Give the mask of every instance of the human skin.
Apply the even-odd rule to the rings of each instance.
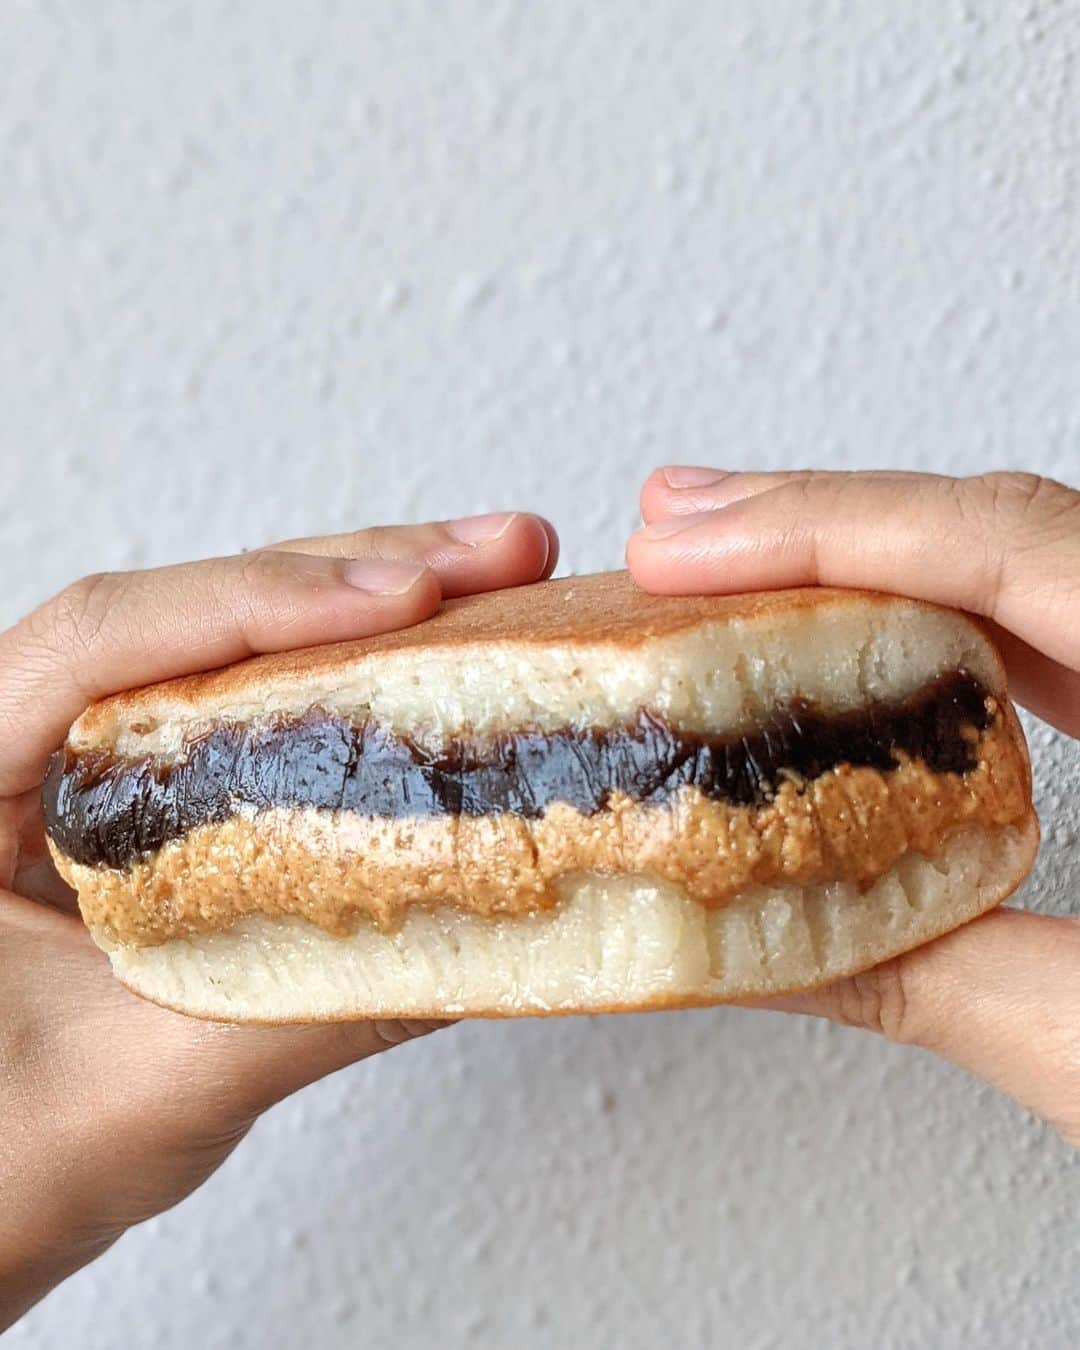
[[[73,720],[92,700],[129,687],[236,661],[252,654],[363,636],[416,623],[436,611],[442,597],[531,582],[549,575],[557,559],[557,538],[548,523],[529,514],[507,513],[453,522],[289,541],[240,555],[145,571],[83,578],[0,636],[0,1331],[53,1286],[101,1253],[129,1227],[176,1204],[215,1170],[265,1109],[313,1080],[428,1031],[437,1023],[396,1021],[274,1028],[228,1026],[189,1019],[134,997],[115,981],[76,913],[75,898],[52,868],[45,845],[40,796],[44,767]]]
[[[1012,697],[1066,734],[1080,739],[1080,492],[1052,480],[1019,473],[992,473],[964,479],[912,473],[734,473],[694,466],[671,466],[651,474],[641,494],[642,528],[629,539],[627,561],[640,586],[658,593],[722,593],[816,584],[878,589],[933,601],[981,615],[989,622],[1006,662]],[[1080,919],[1043,916],[1003,907],[926,946],[816,992],[755,1005],[818,1016],[937,1053],[987,1080],[1050,1123],[1074,1146],[1080,1145]]]

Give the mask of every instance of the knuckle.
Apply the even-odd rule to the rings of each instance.
[[[1080,591],[1080,492],[1058,481],[1034,474],[1008,471],[991,473],[969,481],[981,520],[981,532],[989,565],[986,572],[994,577],[993,602],[988,610],[993,616],[1005,592],[1072,605]]]
[[[379,1043],[379,1049],[388,1049],[428,1034],[442,1024],[433,1020],[410,1019],[393,1019],[391,1020],[376,1020],[372,1025],[372,1029]]]
[[[218,603],[223,602],[243,613],[262,613],[266,608],[282,601],[286,593],[298,586],[310,586],[322,578],[320,561],[306,555],[269,549],[264,549],[229,558],[215,559],[205,577],[205,585]]]
[[[837,481],[832,482],[811,472],[799,471],[782,483],[780,488],[795,506],[811,504],[812,500],[819,499],[823,491],[829,491],[834,496],[843,486]]]
[[[994,514],[991,490],[979,478],[957,478],[947,477],[940,480],[928,481],[921,486],[918,505],[932,507],[937,493],[943,494],[946,510],[955,516],[955,523],[964,530],[973,547],[977,546],[981,541],[989,556],[989,547],[995,537],[996,531],[990,527]]]
[[[1040,529],[1069,515],[1075,520],[1080,514],[1080,493],[1053,479],[1022,471],[995,471],[967,480],[978,503],[996,523],[1014,529]]]
[[[256,589],[281,571],[281,558],[287,556],[268,550],[260,549],[243,554],[234,560],[225,558],[213,560],[208,577],[210,584],[220,590],[228,588],[235,580],[241,589]]]
[[[996,471],[950,482],[958,517],[968,528],[970,546],[979,556],[983,612],[999,620],[1007,596],[1014,598],[1035,577],[1041,590],[1045,588],[1044,554],[1065,549],[1071,552],[1080,542],[1080,494],[1054,480],[1031,473],[1016,471]]]
[[[845,981],[839,993],[836,1019],[843,1024],[872,1031],[898,1044],[925,1045],[926,1037],[902,957],[856,975]]]
[[[1034,500],[1040,492],[1044,480],[1037,474],[1024,471],[1003,470],[988,472],[977,477],[976,481],[981,482],[989,491],[992,499],[1003,504],[1012,503],[1022,504]]]
[[[109,614],[122,600],[130,583],[128,573],[101,572],[88,575],[72,583],[26,619],[26,634],[32,645],[62,654],[93,655],[99,647]]]
[[[442,523],[428,523],[410,526],[394,525],[380,525],[368,527],[357,532],[352,536],[350,554],[383,561],[422,560],[428,549],[438,546],[451,538]]]
[[[333,561],[319,556],[279,550],[265,549],[229,558],[219,559],[207,575],[206,584],[217,601],[246,614],[276,613],[278,609],[292,610],[298,602],[298,595],[324,584],[335,576]]]
[[[390,546],[397,532],[394,526],[384,525],[370,526],[356,532],[355,537],[358,543],[364,544],[376,549]]]
[[[357,553],[375,560],[391,561],[400,556],[402,550],[400,546],[400,531],[394,526],[380,525],[370,527],[357,532],[355,538]]]
[[[283,580],[290,565],[290,555],[274,553],[268,549],[243,554],[236,560],[226,559],[216,560],[213,568],[207,576],[207,588],[210,594],[212,608],[225,608],[231,613],[242,633],[249,637],[260,630],[269,617],[271,621],[275,612],[275,591]]]
[[[786,477],[768,494],[778,505],[782,504],[793,532],[808,527],[812,538],[816,540],[821,525],[839,516],[864,512],[868,504],[866,499],[867,485],[857,472],[827,472],[808,470],[798,470]]]

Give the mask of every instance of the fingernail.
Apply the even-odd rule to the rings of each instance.
[[[379,595],[401,595],[410,590],[421,578],[427,570],[423,564],[414,562],[364,559],[346,559],[343,566],[343,577],[348,584],[360,590]]]
[[[445,529],[457,542],[473,547],[490,543],[504,535],[517,516],[515,512],[501,512],[467,517],[447,522]]]
[[[668,466],[662,469],[662,474],[669,487],[677,489],[712,486],[731,476],[729,472],[710,468],[691,466]]]
[[[720,512],[701,512],[690,515],[666,518],[645,526],[640,532],[646,540],[664,540],[695,528],[704,522],[717,516]]]

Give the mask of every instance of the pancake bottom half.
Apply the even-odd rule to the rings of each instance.
[[[148,946],[117,945],[102,928],[93,930],[123,984],[153,1001],[205,1018],[274,1023],[355,1018],[501,1016],[645,1010],[715,1003],[805,989],[872,966],[948,931],[999,904],[1028,872],[1037,844],[1037,826],[1029,819],[1013,827],[964,829],[953,832],[935,857],[907,852],[868,889],[851,882],[750,887],[715,909],[689,898],[684,887],[639,876],[567,875],[557,883],[555,904],[527,914],[484,916],[449,905],[409,909],[399,927],[384,929],[369,919],[358,919],[349,934],[338,936],[300,917],[247,916],[226,929]]]

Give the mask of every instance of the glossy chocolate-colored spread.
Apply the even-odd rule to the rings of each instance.
[[[691,785],[713,799],[744,806],[767,802],[785,776],[808,781],[842,764],[890,770],[902,755],[924,761],[934,772],[962,774],[975,767],[977,734],[990,726],[993,706],[979,682],[965,671],[943,675],[899,705],[874,704],[828,715],[799,699],[777,710],[771,719],[738,736],[684,731],[644,710],[632,724],[542,732],[534,728],[446,737],[436,746],[395,733],[370,720],[358,723],[318,708],[295,718],[220,723],[189,741],[178,760],[120,758],[107,751],[59,752],[51,763],[43,794],[50,838],[76,863],[123,868],[198,826],[271,807],[310,807],[384,817],[513,813],[535,819],[557,801],[588,814],[602,810],[613,792],[641,803],[657,803]]]

